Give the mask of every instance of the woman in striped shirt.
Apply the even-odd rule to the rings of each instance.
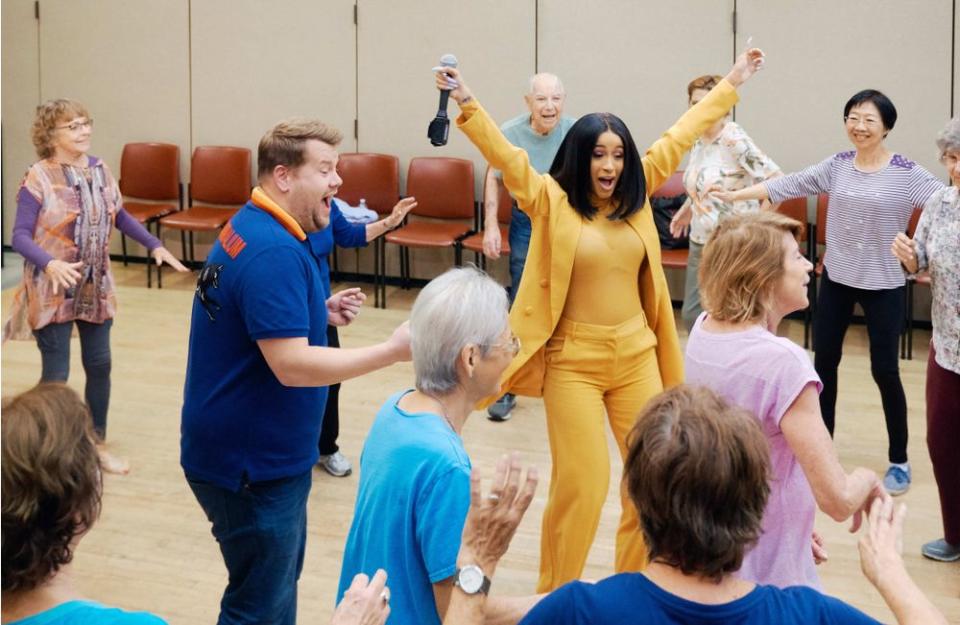
[[[830,205],[826,221],[826,246],[820,290],[814,323],[815,368],[824,385],[820,397],[821,413],[832,436],[834,430],[838,366],[842,356],[842,343],[856,303],[863,308],[869,340],[872,375],[880,391],[889,440],[888,455],[890,463],[883,486],[893,495],[903,494],[910,487],[911,473],[907,455],[907,407],[898,367],[898,339],[905,315],[904,274],[897,260],[888,251],[898,232],[905,231],[914,207],[922,206],[943,185],[923,167],[887,149],[883,142],[896,123],[897,113],[891,101],[879,91],[865,90],[854,95],[843,108],[847,135],[855,150],[838,153],[799,172],[732,192],[715,192],[716,197],[725,202],[755,199],[779,202],[792,198],[829,193]]]

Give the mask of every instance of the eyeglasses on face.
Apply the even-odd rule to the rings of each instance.
[[[61,130],[68,130],[71,132],[76,132],[84,128],[92,128],[94,121],[92,118],[89,118],[85,120],[77,120],[65,125],[55,127],[56,129]]]
[[[855,115],[850,115],[844,118],[847,125],[854,127],[862,123],[866,127],[876,127],[880,125],[881,121],[874,117],[862,117]]]
[[[480,346],[490,349],[491,348],[500,348],[515,356],[521,351],[521,342],[519,337],[512,333],[510,337],[506,342],[484,345]]]

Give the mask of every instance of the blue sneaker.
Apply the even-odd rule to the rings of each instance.
[[[906,471],[896,465],[890,465],[883,480],[884,487],[891,496],[901,495],[909,490],[911,482],[911,472],[908,466]]]

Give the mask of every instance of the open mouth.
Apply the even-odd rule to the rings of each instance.
[[[600,176],[597,181],[599,188],[603,191],[607,192],[611,192],[614,190],[616,182],[616,177],[608,177]]]

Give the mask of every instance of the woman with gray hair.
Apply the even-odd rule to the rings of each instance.
[[[519,350],[519,340],[509,331],[507,295],[502,287],[476,268],[455,268],[432,280],[420,293],[411,311],[410,328],[416,387],[393,394],[378,412],[367,438],[360,460],[360,482],[352,523],[344,552],[338,597],[342,597],[354,575],[385,569],[391,578],[391,623],[440,624],[455,584],[466,593],[488,592],[488,577],[477,564],[456,565],[464,522],[470,503],[471,463],[461,440],[462,427],[479,400],[499,393],[501,375]],[[536,599],[496,597],[487,602],[487,615],[516,623]]]
[[[957,194],[960,183],[960,118],[953,118],[936,139],[941,159],[953,184],[933,194],[926,202],[912,240],[905,233],[898,233],[892,245],[892,252],[910,275],[927,270],[932,289],[931,317],[933,333],[929,351],[926,386],[927,442],[939,491],[945,537],[922,545],[922,554],[931,559],[947,562],[960,561],[960,490],[955,486],[960,480],[960,460],[955,451],[956,442],[960,439],[960,409],[956,400],[960,395],[960,263],[960,199]]]

